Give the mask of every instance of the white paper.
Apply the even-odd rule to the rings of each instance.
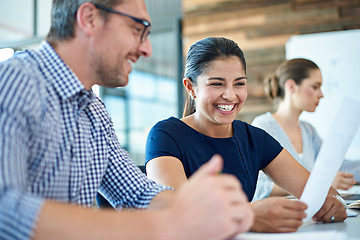
[[[345,238],[339,238],[338,232],[335,230],[324,231],[299,232],[291,233],[259,233],[249,232],[237,235],[236,237],[231,240],[302,240],[306,239],[307,240],[336,240],[347,239]]]
[[[308,205],[308,209],[305,211],[307,216],[304,221],[310,220],[323,204],[326,198],[329,189],[336,175],[340,168],[351,142],[355,135],[360,124],[360,101],[347,97],[345,97],[332,124],[327,137],[323,142],[323,143],[310,175],[300,199]]]

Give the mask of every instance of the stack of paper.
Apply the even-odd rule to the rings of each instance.
[[[358,200],[348,205],[348,208],[355,209],[360,209],[360,200]]]

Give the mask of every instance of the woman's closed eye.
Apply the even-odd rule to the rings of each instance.
[[[221,86],[224,84],[221,82],[214,82],[209,84],[211,86]]]
[[[238,82],[234,84],[236,85],[234,86],[243,86],[247,84],[244,82]]]
[[[213,82],[208,84],[211,86],[222,86],[225,84],[222,82]],[[236,82],[235,81],[234,86],[242,86],[246,85],[246,82],[242,81],[240,82]]]

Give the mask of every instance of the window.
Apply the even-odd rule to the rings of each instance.
[[[183,107],[182,98],[182,64],[180,28],[180,6],[181,1],[169,1],[167,0],[157,1],[152,0],[147,3],[148,10],[152,19],[152,28],[150,38],[153,49],[153,55],[149,58],[140,58],[138,62],[133,66],[133,70],[129,77],[129,84],[123,88],[112,89],[100,87],[100,96],[104,102],[113,121],[115,130],[122,147],[128,151],[133,161],[138,165],[143,165],[145,157],[145,146],[148,133],[153,125],[157,122],[172,116],[179,117]],[[175,4],[171,9],[178,12],[177,14],[161,10],[166,4]],[[165,17],[163,13],[167,14]]]

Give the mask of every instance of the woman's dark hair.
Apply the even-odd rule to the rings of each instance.
[[[190,79],[192,83],[196,86],[198,76],[202,74],[210,65],[212,61],[220,59],[224,59],[229,57],[234,56],[238,57],[242,64],[246,74],[246,63],[243,52],[237,44],[232,40],[220,37],[209,37],[196,42],[192,45],[189,50],[187,55],[185,68],[184,77]],[[184,108],[183,117],[190,115],[196,111],[194,99],[189,95]]]
[[[294,80],[297,85],[300,85],[303,80],[309,77],[310,70],[316,70],[320,68],[312,61],[307,59],[301,58],[295,58],[290,60],[286,60],[279,65],[275,72],[270,76],[264,79],[264,83],[265,93],[270,99],[274,100],[278,98],[283,99],[285,94],[285,82],[290,79]]]

